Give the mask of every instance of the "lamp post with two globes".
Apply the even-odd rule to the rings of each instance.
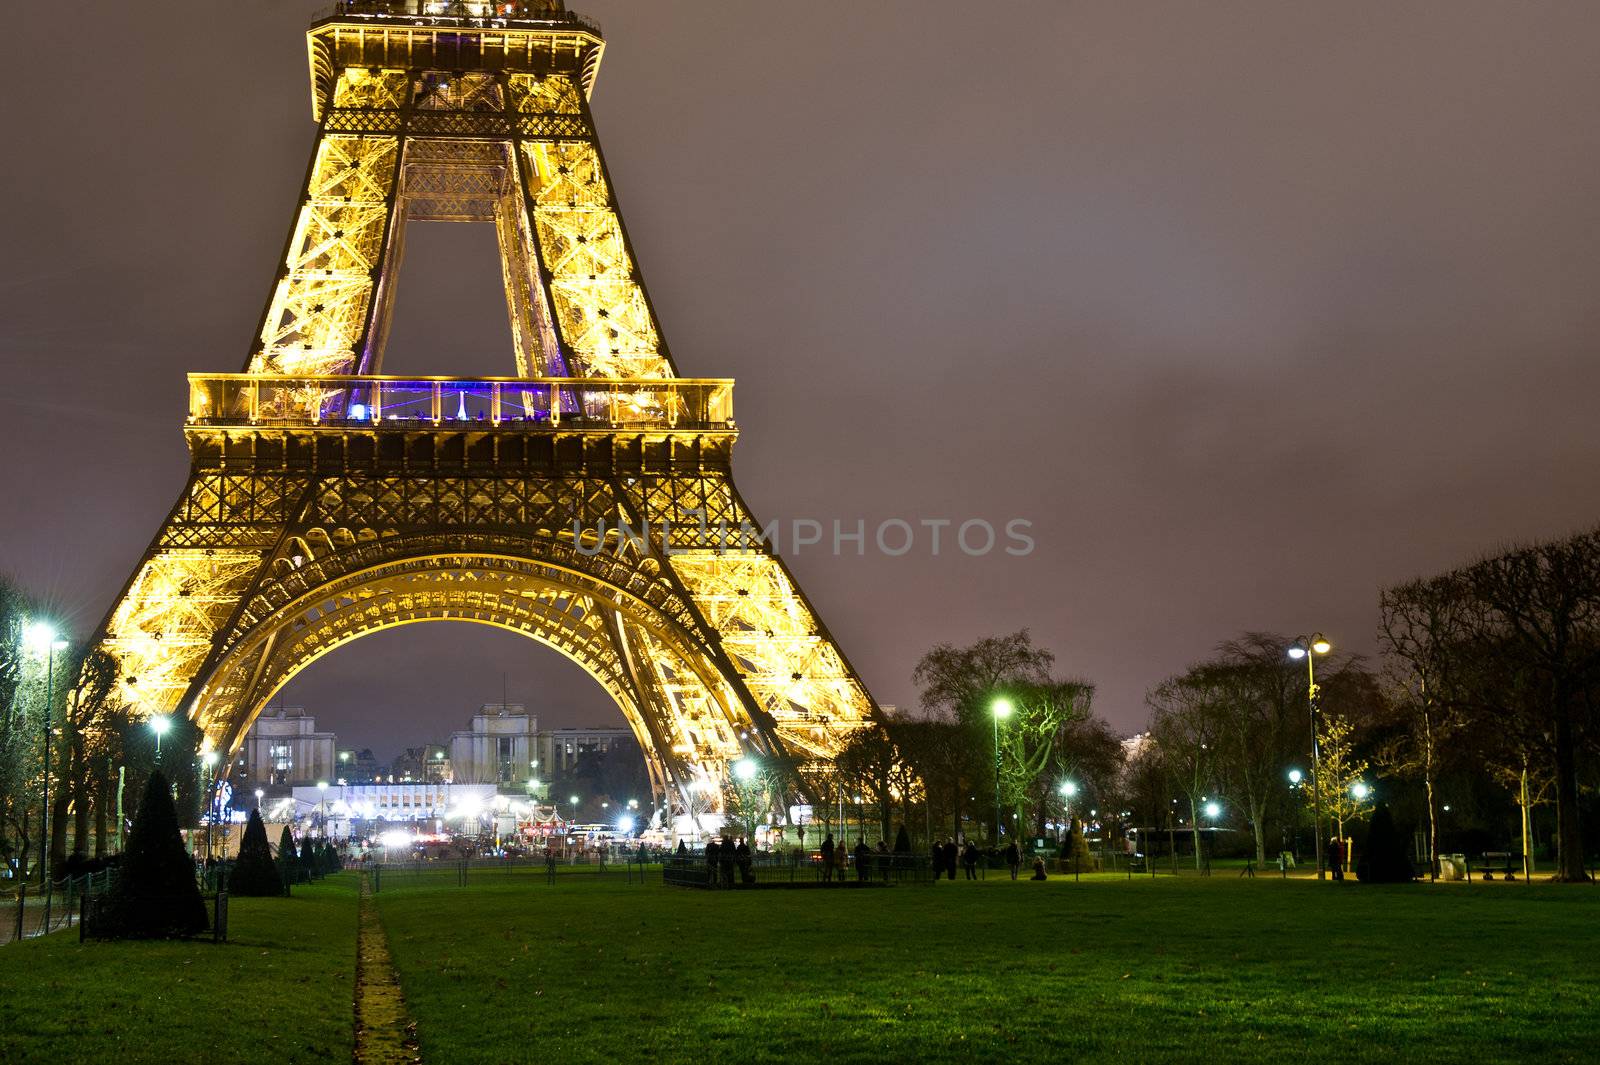
[[[1314,835],[1318,880],[1326,879],[1323,855],[1322,830],[1323,814],[1321,797],[1320,750],[1318,738],[1317,721],[1319,689],[1315,679],[1314,661],[1316,656],[1329,654],[1332,644],[1319,632],[1308,636],[1298,637],[1290,646],[1287,653],[1292,660],[1306,660],[1308,683],[1308,705],[1310,721],[1313,765]]]

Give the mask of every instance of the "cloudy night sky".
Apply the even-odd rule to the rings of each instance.
[[[914,705],[910,671],[923,650],[1027,626],[1073,672],[1099,684],[1098,708],[1119,729],[1141,726],[1145,688],[1242,630],[1323,631],[1345,648],[1372,650],[1378,589],[1515,540],[1558,535],[1596,522],[1600,383],[1599,6],[1568,3],[1112,3],[867,0],[855,4],[577,0],[609,39],[593,107],[645,280],[682,373],[737,378],[738,485],[763,521],[1031,521],[1034,552],[973,557],[923,536],[906,556],[787,550],[794,571],[880,702]],[[182,487],[184,373],[243,368],[313,144],[303,32],[318,7],[288,0],[20,6],[10,14],[8,142],[0,283],[0,567],[55,605],[81,636],[94,629]],[[621,723],[621,715],[577,667],[520,637],[470,625],[416,625],[360,640],[310,667],[282,696],[381,756],[464,727],[472,707],[508,694],[551,724]],[[409,227],[386,373],[514,373],[492,227],[417,223]]]

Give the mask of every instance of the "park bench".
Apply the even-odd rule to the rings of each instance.
[[[1482,856],[1481,877],[1487,881],[1494,879],[1495,866],[1499,866],[1502,871],[1501,876],[1508,881],[1514,881],[1516,877],[1512,862],[1514,855],[1509,852],[1484,852]]]

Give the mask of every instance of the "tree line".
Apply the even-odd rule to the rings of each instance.
[[[93,858],[114,852],[122,838],[118,812],[129,818],[155,761],[155,737],[149,728],[134,720],[116,694],[116,663],[103,651],[72,640],[54,649],[36,639],[36,627],[47,612],[13,581],[0,575],[0,860],[9,864],[21,880],[48,853],[50,867],[57,876],[67,861],[69,830],[76,849],[83,852],[93,839]],[[162,741],[163,762],[180,769],[168,772],[178,787],[178,808],[187,825],[193,825],[199,802],[199,782],[193,766],[199,742],[198,729],[174,717],[172,729]],[[45,792],[45,729],[50,730],[49,841],[39,840]]]
[[[1587,880],[1585,856],[1596,848],[1592,809],[1600,772],[1600,529],[1548,542],[1517,546],[1443,573],[1402,583],[1380,592],[1377,664],[1336,648],[1288,653],[1298,639],[1281,633],[1248,632],[1220,643],[1212,654],[1157,684],[1147,693],[1148,730],[1125,740],[1094,713],[1092,682],[1054,673],[1055,658],[1024,630],[961,647],[941,643],[923,656],[912,674],[920,693],[920,713],[886,714],[851,739],[818,801],[858,800],[889,839],[896,819],[923,839],[967,835],[1051,836],[1092,816],[1104,837],[1181,831],[1191,838],[1197,863],[1206,822],[1243,828],[1258,863],[1304,839],[1319,805],[1323,813],[1321,838],[1344,837],[1381,802],[1424,834],[1426,857],[1436,864],[1446,838],[1461,848],[1507,846],[1531,855],[1540,848],[1539,809],[1554,812],[1549,838],[1556,880]]]

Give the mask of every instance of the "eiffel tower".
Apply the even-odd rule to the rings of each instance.
[[[644,289],[587,103],[605,46],[599,26],[554,0],[485,3],[426,0],[346,0],[307,31],[316,140],[296,213],[243,374],[190,374],[186,437],[191,456],[190,480],[108,615],[98,641],[118,661],[120,693],[138,716],[181,713],[200,727],[206,749],[232,753],[273,693],[322,655],[365,634],[418,621],[478,622],[523,633],[579,663],[617,702],[646,754],[656,794],[684,807],[721,808],[734,761],[749,755],[786,768],[802,793],[876,709],[870,695],[740,497],[731,477],[732,381],[681,377]],[[482,379],[380,375],[405,227],[410,220],[489,222],[497,228],[517,376]]]

